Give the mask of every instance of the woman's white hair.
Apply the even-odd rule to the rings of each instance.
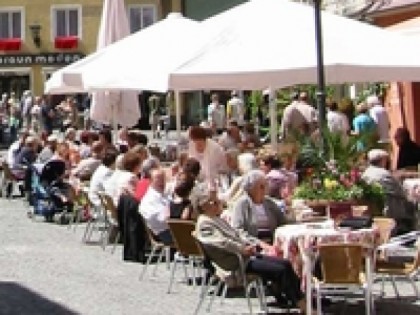
[[[258,168],[256,158],[254,154],[250,153],[243,153],[238,156],[238,167],[241,173],[244,174],[252,170],[254,170]]]
[[[248,172],[243,176],[242,185],[243,190],[248,193],[259,180],[265,179],[265,174],[261,170],[255,169],[253,170],[251,170]]]

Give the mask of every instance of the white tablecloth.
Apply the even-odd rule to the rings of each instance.
[[[334,228],[334,222],[329,220],[319,223],[310,223],[287,225],[277,228],[275,232],[274,244],[283,254],[284,258],[293,259],[293,255],[297,254],[298,250],[298,243],[306,249],[311,250],[315,245],[333,243],[359,243],[367,247],[373,247],[378,239],[379,235],[378,229],[370,228],[355,230],[351,230],[347,228]]]

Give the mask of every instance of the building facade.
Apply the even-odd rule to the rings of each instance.
[[[83,57],[95,51],[100,20],[102,12],[103,0],[44,0],[40,1],[26,0],[1,0],[0,5],[0,94],[14,92],[18,98],[28,88],[38,95],[43,93],[45,82],[54,71]],[[181,10],[181,0],[125,0],[126,7],[132,33],[148,26],[167,15],[168,12]]]
[[[390,117],[390,133],[394,149],[396,146],[392,137],[398,127],[406,127],[409,131],[414,141],[420,144],[420,125],[418,122],[420,119],[420,82],[390,82],[384,105]],[[395,0],[391,1],[385,1],[374,6],[367,15],[368,19],[374,24],[381,27],[388,27],[420,16],[420,0]],[[396,161],[397,150],[393,151],[394,156],[393,161]],[[418,36],[413,35],[412,40],[418,40]]]

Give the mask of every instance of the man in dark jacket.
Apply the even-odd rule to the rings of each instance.
[[[420,161],[420,147],[418,144],[411,140],[410,134],[407,128],[401,127],[396,130],[394,137],[396,143],[399,148],[397,160],[397,164],[396,169],[411,168],[417,168]]]

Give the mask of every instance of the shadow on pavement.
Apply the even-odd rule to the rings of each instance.
[[[26,288],[19,284],[14,282],[0,282],[0,315],[16,315],[14,314],[24,315],[28,314],[35,315],[43,315],[47,314],[52,315],[73,315],[77,313],[27,288]]]
[[[420,314],[420,305],[413,304],[417,299],[414,297],[405,297],[401,299],[393,298],[384,298],[375,300],[375,307],[376,315],[397,315],[401,314],[406,315],[416,315]],[[365,314],[364,306],[364,301],[358,301],[336,302],[327,307],[323,308],[323,314],[328,315],[356,315]],[[284,309],[270,308],[268,315],[281,314],[297,314],[292,311],[291,313]]]

